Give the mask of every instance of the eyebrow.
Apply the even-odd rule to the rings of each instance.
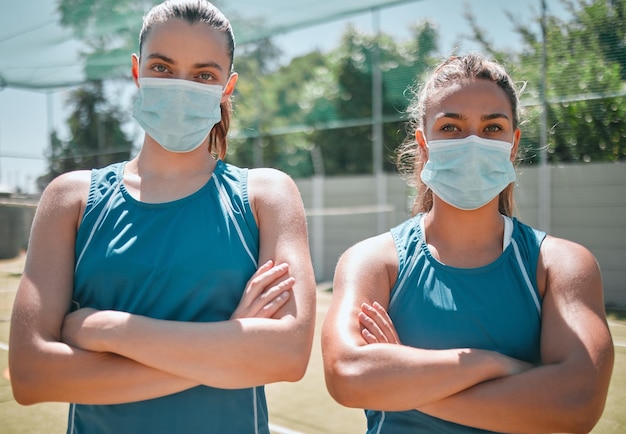
[[[481,116],[481,121],[486,121],[495,119],[499,119],[503,118],[507,120],[510,120],[509,116],[503,113],[494,113]],[[458,120],[463,120],[467,118],[460,113],[446,112],[448,113],[443,113],[438,116],[437,115],[437,119],[446,118],[450,118]]]
[[[222,66],[215,62],[210,61],[208,62],[197,63],[193,65],[193,69],[211,68],[215,68],[223,72]],[[177,62],[173,59],[169,57],[159,53],[152,53],[147,56],[147,59],[158,59],[170,64],[175,65]]]
[[[507,120],[510,120],[509,116],[503,113],[492,113],[494,114],[483,115],[481,118],[481,120],[486,121],[495,119],[499,119],[503,118]]]
[[[458,120],[462,120],[466,118],[466,117],[458,113],[446,112],[448,113],[443,113],[435,117],[438,119],[445,118],[450,118]]]

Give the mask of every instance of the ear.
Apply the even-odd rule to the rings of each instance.
[[[521,136],[521,131],[519,128],[515,130],[514,137],[513,145],[511,150],[510,161],[515,162],[517,155],[519,144],[519,143]]]
[[[417,129],[415,132],[415,138],[418,148],[415,156],[419,156],[422,161],[428,161],[428,152],[427,141],[424,134],[423,130]]]
[[[135,54],[133,53],[131,57],[132,66],[131,68],[131,72],[133,80],[135,83],[137,87],[139,87],[138,78],[139,74],[138,69],[139,71],[139,57]]]
[[[224,89],[221,102],[223,103],[227,101],[231,96],[234,91],[238,78],[238,74],[234,71],[230,76],[224,88]]]

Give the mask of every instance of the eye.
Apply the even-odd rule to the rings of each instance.
[[[211,81],[216,79],[215,75],[209,72],[203,72],[198,75],[198,77],[199,79],[205,81]]]
[[[485,132],[494,133],[500,132],[504,130],[503,129],[500,125],[496,124],[492,124],[485,127]]]
[[[155,64],[150,68],[154,71],[158,73],[164,73],[168,72],[168,70],[166,66],[162,64]]]
[[[447,132],[455,132],[460,131],[460,130],[457,125],[453,124],[445,124],[440,127],[440,131]]]

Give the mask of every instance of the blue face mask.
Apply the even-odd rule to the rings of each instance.
[[[213,127],[221,120],[221,112],[220,105],[223,87],[216,85],[209,85],[181,79],[151,78],[139,78],[139,92],[133,106],[133,116],[148,135],[168,151],[180,153],[190,152],[196,149],[205,141]]]
[[[421,173],[421,179],[439,198],[458,209],[467,210],[477,209],[487,204],[516,179],[515,170],[510,159],[512,144],[508,142],[486,139],[473,135],[462,139],[436,140],[428,142],[429,157]]]

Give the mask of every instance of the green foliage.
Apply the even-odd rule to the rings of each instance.
[[[624,81],[626,70],[626,32],[624,24],[626,0],[561,0],[570,16],[558,17],[548,13],[546,23],[547,56],[546,87],[548,140],[548,158],[551,163],[561,162],[626,161],[626,87]],[[510,16],[524,43],[518,53],[499,51],[486,39],[483,31],[474,24],[474,39],[482,45],[484,50],[505,63],[512,72],[513,77],[523,78],[527,84],[524,99],[527,111],[522,144],[527,150],[525,162],[530,163],[537,161],[539,152],[543,47],[541,34],[536,34],[528,24],[515,22],[515,18]],[[474,18],[468,13],[468,18],[471,22]],[[540,22],[541,17],[537,17],[536,22]]]
[[[422,78],[440,56],[436,26],[427,21],[413,25],[411,39],[399,42],[384,34],[374,36],[347,28],[338,47],[329,53],[312,52],[294,59],[285,65],[278,64],[282,55],[269,38],[238,47],[234,66],[240,76],[235,95],[228,161],[246,167],[270,166],[278,168],[295,177],[304,177],[319,173],[330,175],[373,173],[372,66],[378,58],[382,79],[382,98],[384,171],[394,171],[394,149],[405,139],[404,112],[411,96],[405,91]],[[553,162],[621,161],[626,159],[626,40],[626,0],[549,0],[561,2],[569,13],[563,16],[547,15],[546,25],[547,45],[547,114],[549,159]],[[113,77],[128,74],[110,68],[135,48],[142,13],[157,0],[60,0],[59,7],[65,24],[73,28],[91,48],[88,58],[88,77]],[[509,20],[523,42],[518,50],[500,49],[489,40],[489,30],[478,27],[469,3],[465,15],[471,30],[470,40],[478,43],[484,53],[503,63],[515,79],[527,83],[522,99],[525,109],[522,140],[526,163],[535,163],[540,153],[543,43],[538,27],[540,15],[531,22],[521,22],[510,13]],[[93,149],[63,143],[54,135],[51,140],[51,174],[76,166],[76,152],[94,153]],[[75,112],[70,125],[74,143],[94,143],[93,129],[79,119],[103,119],[105,111],[95,109],[89,114]],[[104,101],[75,96],[83,107],[104,107]],[[127,120],[117,112],[119,124]],[[110,142],[125,143],[121,136]]]
[[[73,107],[73,111],[68,120],[68,124],[71,137],[66,141],[60,140],[55,131],[51,133],[50,147],[47,153],[48,163],[48,173],[37,180],[41,189],[59,174],[73,170],[88,169],[105,166],[111,163],[128,159],[132,148],[132,142],[121,128],[125,118],[119,109],[108,104],[105,98],[102,83],[94,82],[75,89],[70,96],[67,102]]]
[[[60,0],[58,7],[61,17],[61,24],[73,30],[77,37],[89,46],[89,51],[85,53],[86,61],[85,74],[88,80],[100,80],[129,76],[128,61],[130,54],[138,49],[138,37],[142,24],[143,14],[151,7],[160,2],[156,0]]]
[[[376,37],[360,33],[351,28],[347,29],[338,48],[325,56],[317,51],[294,59],[287,65],[265,72],[260,61],[263,57],[258,50],[249,50],[237,59],[237,70],[240,76],[235,102],[235,118],[232,125],[238,133],[231,142],[228,159],[236,164],[252,166],[267,165],[281,169],[294,176],[310,176],[315,173],[334,175],[372,173],[372,67],[375,55],[379,59],[383,82],[382,99],[384,158],[384,171],[394,171],[394,150],[403,140],[403,113],[408,103],[404,93],[422,72],[432,65],[432,58],[437,48],[435,30],[429,23],[413,28],[414,36],[409,43],[398,43],[386,34]],[[273,63],[270,56],[265,58],[265,65]]]

